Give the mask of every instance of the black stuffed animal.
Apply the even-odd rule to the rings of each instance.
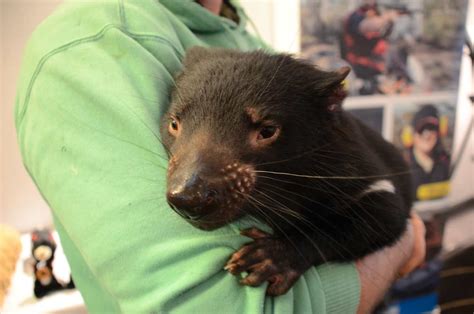
[[[34,274],[35,276],[34,293],[37,298],[41,298],[50,293],[55,291],[74,288],[74,284],[72,280],[64,286],[58,282],[53,273],[53,265],[52,265],[57,245],[50,231],[45,229],[43,230],[35,230],[32,234],[32,256],[34,260]]]

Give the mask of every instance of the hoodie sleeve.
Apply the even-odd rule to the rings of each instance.
[[[168,106],[170,89],[174,86],[173,76],[181,67],[182,52],[163,38],[152,35],[133,35],[112,22],[85,36],[76,38],[43,53],[42,44],[49,36],[44,32],[36,33],[25,54],[16,107],[16,120],[18,139],[25,166],[50,207],[76,283],[90,312],[135,312],[282,313],[355,311],[358,301],[358,277],[354,265],[334,265],[330,268],[310,269],[287,295],[269,299],[265,295],[265,286],[254,288],[240,286],[237,279],[222,269],[229,256],[248,240],[237,233],[250,222],[243,220],[212,232],[196,230],[171,211],[165,199],[166,155],[160,143],[159,126],[161,116]]]

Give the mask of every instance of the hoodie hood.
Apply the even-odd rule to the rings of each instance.
[[[195,32],[202,33],[210,33],[223,31],[226,25],[231,28],[245,28],[247,18],[239,4],[235,1],[230,1],[236,10],[240,20],[239,24],[227,18],[213,14],[194,0],[158,0],[164,6],[183,22],[190,29]]]

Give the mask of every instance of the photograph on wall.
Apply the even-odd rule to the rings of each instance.
[[[467,0],[311,0],[301,0],[301,56],[324,69],[332,70],[344,65],[348,65],[353,69],[348,79],[349,95],[385,95],[423,93],[435,91],[453,91],[457,89],[462,49],[464,43]]]
[[[440,102],[436,103],[408,104],[398,104],[395,106],[394,119],[394,135],[393,142],[401,151],[408,163],[412,174],[413,184],[412,190],[414,198],[419,201],[437,199],[448,195],[450,188],[449,180],[451,172],[451,159],[453,142],[455,115],[455,104],[447,102]]]
[[[382,134],[383,132],[383,119],[384,107],[377,107],[375,108],[367,108],[347,109],[348,113],[349,112],[374,130]]]

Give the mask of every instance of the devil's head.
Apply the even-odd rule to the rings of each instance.
[[[284,163],[280,161],[305,152],[311,146],[324,142],[326,131],[336,122],[341,102],[345,95],[341,83],[350,71],[346,67],[334,72],[321,71],[308,63],[283,54],[272,55],[259,51],[247,53],[224,49],[210,49],[195,47],[188,51],[183,62],[183,71],[177,76],[170,107],[162,119],[161,134],[163,143],[169,155],[167,198],[173,209],[196,227],[209,230],[219,227],[258,207],[258,198],[255,193],[263,174],[258,171],[297,169],[299,165]]]

